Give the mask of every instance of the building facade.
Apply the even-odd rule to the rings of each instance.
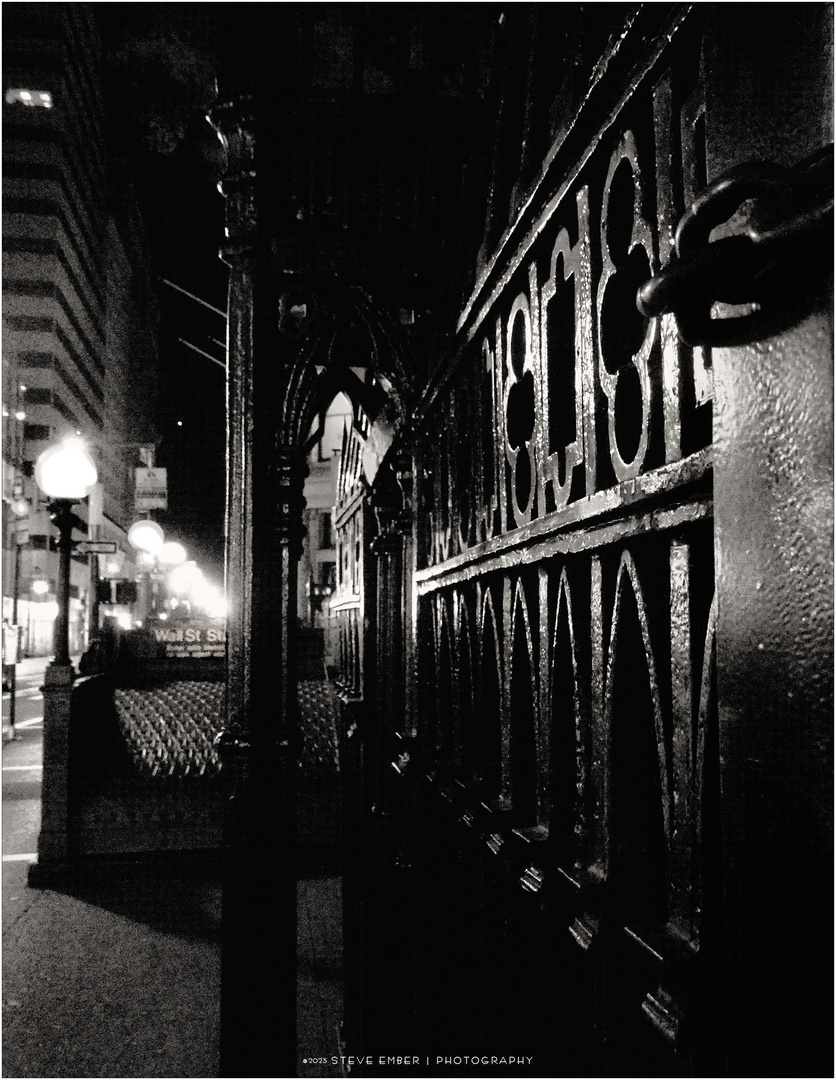
[[[134,514],[134,466],[139,464],[138,448],[154,441],[157,368],[157,312],[143,230],[129,174],[112,153],[107,129],[108,85],[103,76],[103,52],[92,10],[82,3],[39,7],[10,3],[4,13],[4,198],[3,202],[4,620],[22,626],[24,653],[49,654],[58,559],[44,499],[33,481],[33,464],[43,449],[69,435],[81,436],[94,452],[100,477],[96,495],[80,511],[88,537],[116,543],[117,553],[94,570],[87,556],[74,556],[71,587],[71,649],[81,652],[89,637],[96,577],[132,578],[134,566],[125,534]]]

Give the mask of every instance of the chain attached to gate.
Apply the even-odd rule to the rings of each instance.
[[[673,312],[681,339],[691,346],[722,346],[750,342],[776,333],[832,270],[833,216],[833,146],[829,145],[793,169],[755,162],[735,167],[710,185],[683,215],[676,232],[675,255],[667,266],[640,287],[636,300],[639,311],[647,318]],[[748,312],[718,316],[717,303],[748,307]],[[713,231],[724,226],[725,236],[712,240]]]

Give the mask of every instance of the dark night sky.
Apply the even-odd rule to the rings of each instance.
[[[227,270],[217,255],[223,239],[224,200],[218,190],[218,143],[205,118],[214,101],[217,55],[214,5],[170,4],[96,4],[107,59],[105,82],[111,145],[128,163],[147,228],[150,255],[159,297],[160,399],[156,464],[168,468],[169,510],[158,515],[168,538],[180,540],[216,584],[222,581],[225,436],[225,378],[223,369],[180,342],[181,338],[218,359],[224,359],[225,318],[164,284],[165,278],[217,308],[225,311]]]
[[[221,310],[226,309],[226,268],[218,256],[223,227],[223,200],[215,186],[176,154],[169,160],[157,164],[144,179],[141,196],[146,204],[152,254],[159,279],[160,320],[159,343],[161,364],[159,430],[156,463],[169,469],[169,510],[161,522],[169,534],[184,543],[197,560],[211,562],[217,577],[222,566],[225,441],[225,374],[222,368],[183,343],[182,339],[213,357],[223,360],[226,319],[165,284],[167,280]]]

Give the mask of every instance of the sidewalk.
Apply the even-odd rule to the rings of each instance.
[[[176,868],[136,866],[63,891],[27,888],[24,864],[10,864],[19,876],[4,907],[2,1073],[4,1078],[142,1078],[218,1077],[221,892],[218,873],[181,864]],[[341,1076],[341,1069],[330,1065],[330,1057],[341,1054],[338,1032],[342,1016],[341,885],[339,877],[315,877],[298,882],[297,1040],[300,1077]],[[313,1052],[329,1061],[325,1067],[302,1064]]]
[[[211,874],[191,872],[181,865],[176,873],[156,872],[148,867],[128,868],[62,891],[30,888],[25,884],[26,865],[4,864],[3,996],[3,1077],[217,1077],[217,1062],[220,943],[220,886]],[[10,869],[20,876],[16,882],[7,881]]]
[[[98,867],[75,883],[51,890],[27,886],[28,861],[3,862],[2,1005],[2,1076],[8,1080],[28,1078],[177,1078],[218,1076],[221,916],[221,883],[217,861],[180,856]],[[297,1012],[299,1076],[340,1076],[341,1071],[330,1066],[330,1058],[340,1054],[338,1030],[342,1017],[341,879],[331,860],[307,872],[297,885]],[[18,678],[29,677],[29,688],[36,686],[49,659],[35,657],[18,665]],[[313,1052],[329,1060],[327,1067],[302,1064]],[[299,833],[311,832],[311,824],[302,820]]]

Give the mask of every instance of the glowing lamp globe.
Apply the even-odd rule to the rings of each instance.
[[[51,499],[75,501],[85,498],[96,483],[98,476],[95,462],[81,439],[68,438],[44,451],[39,457],[35,465],[35,480],[41,490]]]
[[[187,555],[185,548],[179,543],[175,541],[168,541],[162,545],[157,554],[158,559],[161,564],[172,567],[180,565],[186,561]]]
[[[192,593],[194,603],[212,618],[222,618],[227,614],[226,602],[219,589],[205,581],[196,583]]]
[[[182,564],[173,570],[170,577],[170,587],[175,593],[184,594],[189,592],[202,580],[203,576],[202,572],[193,561],[189,561]]]
[[[134,548],[152,555],[156,555],[164,545],[164,534],[162,529],[156,522],[149,520],[142,520],[134,523],[130,528],[128,534],[128,540]]]

